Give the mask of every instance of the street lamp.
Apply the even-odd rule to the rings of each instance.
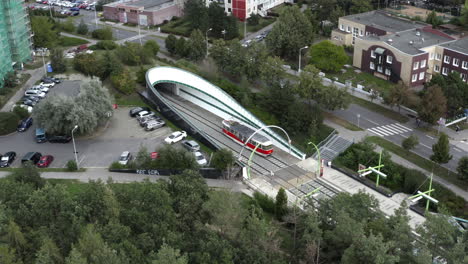
[[[225,35],[227,31],[223,29],[221,32],[223,34],[223,38],[225,41]]]
[[[299,66],[298,69],[298,73],[302,72],[301,71],[301,53],[303,49],[307,49],[309,47],[307,46],[300,48],[299,51],[299,64],[298,62]]]
[[[308,145],[313,145],[315,148],[318,154],[318,158],[317,163],[318,161],[317,168],[317,175],[315,176],[320,177],[320,169],[322,165],[321,162],[321,157],[319,148],[312,142],[308,142]]]
[[[206,48],[207,52],[206,53],[206,58],[208,55],[208,32],[212,30],[212,28],[209,28],[206,32],[205,36],[206,34]]]
[[[96,7],[94,4],[94,9],[95,21],[96,29],[98,29],[97,14]]]
[[[140,14],[141,10],[138,10],[137,22],[138,26],[138,34],[139,38],[140,46],[142,46],[141,34],[140,23]]]
[[[78,125],[74,125],[76,126],[72,129],[72,132],[71,130],[73,144],[74,152],[75,160],[77,168],[77,170],[79,166],[78,161],[76,147],[74,137],[74,132],[78,127]]]

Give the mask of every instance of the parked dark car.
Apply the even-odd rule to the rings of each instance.
[[[71,136],[63,135],[53,135],[48,137],[48,141],[51,143],[67,143],[71,141],[72,140]]]
[[[21,100],[23,101],[28,100],[30,100],[36,102],[36,103],[40,101],[40,98],[39,97],[29,96],[23,96]]]
[[[129,111],[129,115],[132,117],[134,117],[139,113],[143,111],[148,111],[148,112],[151,110],[147,107],[135,107],[137,108],[133,108]]]
[[[80,14],[79,11],[75,11],[71,13],[70,16],[78,16]]]
[[[78,11],[81,9],[78,7],[74,7],[70,8],[70,11]]]
[[[27,130],[33,123],[33,121],[32,117],[28,117],[28,118],[23,119],[18,126],[17,129],[18,132],[23,132]]]
[[[6,167],[10,166],[13,161],[14,161],[16,157],[16,153],[11,151],[12,152],[8,152],[3,155],[0,160],[0,167]]]
[[[29,152],[22,158],[21,162],[23,163],[28,162],[32,162],[33,164],[37,164],[41,158],[42,156],[43,155],[39,152]]]
[[[51,155],[46,155],[41,157],[37,164],[37,167],[42,168],[44,168],[49,167],[49,166],[52,162],[54,159],[55,158]]]
[[[22,101],[23,104],[29,106],[33,107],[35,106],[37,102],[32,100],[26,99]]]
[[[42,80],[42,82],[47,83],[61,83],[61,80],[59,78],[51,77],[44,77],[40,80]]]

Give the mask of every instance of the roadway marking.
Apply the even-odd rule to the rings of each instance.
[[[367,129],[369,131],[375,134],[382,136],[387,136],[400,134],[410,132],[412,131],[412,129],[397,123],[393,123],[395,124],[389,124],[371,128]]]
[[[397,134],[400,136],[405,138],[409,138],[409,137],[402,134]]]
[[[434,140],[434,137],[432,137],[428,135],[425,135],[428,137],[433,140]]]
[[[432,149],[432,148],[424,144],[421,143],[419,144],[427,148]]]
[[[463,152],[457,148],[454,148],[454,150],[458,152]]]
[[[366,118],[362,118],[369,122],[373,124],[378,126],[379,124],[373,121]]]
[[[79,166],[85,158],[86,156],[87,155],[83,155],[81,159],[78,163]]]

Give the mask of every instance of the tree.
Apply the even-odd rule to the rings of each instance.
[[[185,150],[186,149],[175,148],[169,145],[167,145],[159,150],[160,158],[157,160],[159,168],[168,169],[176,169],[180,170],[187,169],[194,169],[198,168],[198,165],[193,154]]]
[[[306,16],[300,11],[298,7],[295,6],[291,7],[286,7],[281,14],[278,20],[274,25],[272,30],[266,39],[267,48],[274,54],[281,57],[286,57],[290,59],[296,59],[298,55],[299,49],[311,43],[313,39],[313,28]]]
[[[285,190],[281,187],[278,192],[276,196],[275,205],[275,214],[277,219],[280,220],[286,215],[288,209],[287,207],[288,199]]]
[[[47,98],[40,104],[36,106],[33,114],[34,120],[50,134],[60,134],[69,135],[74,127],[78,124],[77,134],[88,134],[93,132],[109,118],[107,114],[112,113],[112,101],[108,90],[104,88],[100,82],[96,81],[92,81],[83,83],[80,88],[80,92],[78,96],[74,98],[63,96],[56,96]]]
[[[184,37],[179,37],[181,38],[178,38],[175,45],[175,50],[174,48],[175,54],[176,54],[181,57],[185,57],[188,55],[189,49],[188,44],[187,46],[187,42]]]
[[[91,54],[79,53],[81,54],[77,54],[73,60],[73,65],[74,69],[84,74],[84,75],[93,77],[94,76],[98,76],[99,72],[99,66],[98,59],[96,54]]]
[[[444,95],[447,99],[447,108],[449,116],[455,116],[459,114],[463,114],[463,109],[465,108],[465,104],[468,100],[468,83],[463,81],[458,73],[452,72],[446,76],[439,74],[434,75],[430,82],[426,85],[429,86],[438,85],[443,91]]]
[[[113,50],[117,48],[118,46],[119,45],[112,40],[101,40],[96,43],[96,48],[104,50]]]
[[[309,53],[310,58],[310,62],[320,69],[327,72],[338,72],[345,65],[348,60],[348,57],[345,52],[343,47],[335,45],[329,40],[326,40],[312,46],[311,47]]]
[[[61,28],[65,31],[71,33],[75,32],[76,28],[74,24],[73,18],[69,17],[61,24]]]
[[[220,38],[223,37],[222,32],[224,30],[226,30],[226,15],[224,11],[224,7],[222,7],[216,2],[211,2],[208,8],[209,28],[212,28],[209,32],[210,35],[216,38]]]
[[[433,124],[446,112],[447,108],[447,100],[444,95],[439,85],[434,85],[427,88],[427,89],[422,97],[419,109],[418,114],[422,120],[428,123]]]
[[[450,160],[452,159],[452,155],[450,155],[450,147],[448,137],[445,133],[441,133],[437,143],[435,143],[432,147],[433,153],[430,157],[431,160],[435,162],[440,164],[442,163],[446,163]]]
[[[78,250],[74,247],[71,251],[69,255],[66,259],[65,263],[68,264],[88,264],[87,260],[81,254]]]
[[[168,51],[171,55],[173,55],[175,54],[175,50],[177,39],[173,34],[169,34],[165,41],[165,46]]]
[[[230,171],[235,162],[235,159],[232,151],[228,149],[223,148],[216,151],[213,155],[211,159],[210,164],[212,167],[223,171],[227,171],[227,175],[226,175],[229,180],[230,176]]]
[[[276,57],[268,56],[262,68],[261,66],[260,71],[260,76],[263,81],[268,85],[266,86],[271,86],[280,84],[283,79],[285,78],[286,74],[286,72],[283,66],[285,63],[281,58],[274,56]]]
[[[25,237],[19,226],[12,220],[10,220],[5,230],[1,230],[5,232],[6,232],[5,239],[5,241],[8,245],[10,249],[11,249],[19,255],[23,257],[24,252],[27,246],[27,242]]]
[[[143,48],[145,53],[150,55],[150,57],[156,57],[157,53],[159,52],[160,48],[158,44],[155,40],[147,40],[143,46]]]
[[[258,25],[260,20],[261,16],[257,14],[251,14],[249,18],[247,20],[248,25],[253,26]]]
[[[199,29],[204,32],[208,29],[209,18],[208,15],[208,9],[206,6],[204,1],[200,0],[189,0],[185,2],[184,11],[185,16],[190,23],[192,29]]]
[[[439,17],[438,17],[436,12],[434,10],[427,16],[426,21],[426,23],[431,24],[433,28],[436,28],[442,24],[443,24],[443,20]]]
[[[51,66],[55,73],[62,73],[66,71],[67,67],[67,65],[65,59],[63,55],[63,50],[59,48],[56,48],[51,51]]]
[[[433,258],[436,257],[432,254],[437,254],[438,250],[441,248],[451,249],[454,246],[455,242],[456,227],[451,224],[448,220],[448,216],[441,214],[426,214],[426,221],[423,222],[423,224],[417,227],[416,232],[421,236],[421,240],[428,249]]]
[[[4,86],[10,88],[11,88],[15,87],[18,83],[18,79],[16,74],[15,71],[9,71],[9,72],[5,74],[4,79]]]
[[[156,259],[151,262],[151,264],[186,264],[188,263],[188,259],[186,255],[181,255],[180,250],[176,249],[174,249],[166,244],[162,244],[164,245],[159,249],[157,254],[156,255]]]
[[[262,75],[262,71],[265,71],[264,66],[266,62],[268,55],[268,51],[263,43],[257,43],[254,43],[247,48],[247,52],[245,56],[245,65],[244,70],[246,75],[248,79],[253,81],[258,79]],[[281,77],[276,77],[279,78]]]
[[[141,145],[140,144],[140,148],[139,151],[138,151],[134,161],[133,162],[136,168],[139,169],[150,169],[151,167],[151,158],[147,148],[145,146]]]
[[[226,42],[223,40],[215,40],[212,45],[210,49],[210,56],[214,61],[220,70],[232,76],[240,76],[244,73],[245,65],[245,52],[239,41],[235,40],[230,41]]]
[[[135,90],[135,82],[129,70],[125,69],[123,71],[118,74],[114,75],[110,77],[113,87],[122,93],[127,95],[133,93]]]
[[[31,16],[31,28],[34,33],[33,37],[35,46],[39,47],[43,47],[52,48],[56,46],[58,41],[58,33],[55,27],[53,20],[46,16]]]
[[[371,232],[368,236],[363,235],[356,239],[349,248],[345,250],[342,258],[341,263],[346,264],[371,264],[375,263],[388,264],[398,263],[399,258],[393,255],[393,254],[390,250],[393,245],[393,242],[386,242],[380,234],[375,235]]]
[[[238,19],[234,16],[232,14],[230,15],[225,17],[225,35],[224,33],[223,37],[229,40],[232,40],[239,37]]]
[[[367,12],[373,9],[370,0],[352,0],[351,2],[351,6],[350,11],[352,14],[361,13]]]
[[[464,180],[468,180],[468,156],[461,157],[458,163],[457,171],[458,173],[458,177]]]
[[[413,91],[408,86],[401,82],[400,82],[396,85],[392,86],[392,87],[389,94],[388,95],[385,99],[388,103],[388,104],[392,106],[396,105],[398,107],[399,113],[402,105],[408,105],[413,104],[416,100],[416,98]]]
[[[197,30],[193,30],[187,43],[188,45],[188,56],[190,60],[197,61],[202,60],[206,55],[207,49],[205,39],[200,30],[196,29]]]
[[[51,239],[48,238],[43,241],[42,245],[39,250],[36,254],[36,259],[35,264],[58,264],[63,263],[63,258],[58,247],[57,246]]]
[[[129,42],[125,42],[125,44],[118,47],[117,52],[119,55],[120,60],[126,65],[133,66],[137,65],[142,64],[142,62],[143,58],[147,56],[143,51],[144,51],[138,43]]]
[[[118,264],[123,263],[117,255],[115,251],[111,249],[98,232],[96,232],[94,225],[88,225],[84,230],[78,242],[77,247],[78,250],[85,259],[90,263],[113,263]]]
[[[39,189],[43,187],[45,183],[45,180],[41,177],[39,172],[36,166],[30,162],[26,162],[22,167],[12,173],[12,178],[16,181],[25,184],[31,184],[35,189]]]
[[[124,69],[122,64],[114,52],[109,51],[105,51],[99,58],[98,65],[99,63],[99,71],[98,75],[102,81],[106,79],[110,76],[118,75],[122,73]]]
[[[87,34],[89,30],[87,24],[83,21],[85,20],[81,19],[80,23],[77,28],[76,30],[78,34],[84,35],[88,35]]]
[[[411,150],[412,149],[419,144],[419,140],[417,136],[413,134],[406,138],[402,141],[402,147],[407,150]]]
[[[103,225],[107,224],[119,216],[120,212],[118,203],[116,197],[110,187],[104,183],[100,180],[96,181],[90,181],[77,196],[78,204],[80,204],[80,207],[76,209],[77,211],[76,215],[78,215],[84,219],[88,223],[93,223]]]
[[[102,28],[94,30],[91,35],[93,36],[91,37],[101,40],[112,40],[113,38],[113,33],[111,27],[104,27],[106,28]]]

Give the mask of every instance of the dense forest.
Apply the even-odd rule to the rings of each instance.
[[[452,263],[467,263],[468,234],[460,231],[448,222],[444,215],[430,215],[424,226],[418,228],[418,243],[411,231],[405,209],[401,208],[394,216],[386,217],[378,208],[378,201],[363,193],[352,195],[341,193],[331,200],[323,201],[319,208],[309,208],[304,211],[285,207],[284,190],[279,192],[276,201],[257,193],[252,198],[240,193],[233,193],[217,189],[210,189],[196,172],[186,171],[180,175],[171,176],[169,181],[150,181],[121,184],[112,181],[81,183],[68,180],[43,180],[35,167],[27,166],[0,180],[0,264],[36,263],[41,264],[108,264],[133,263],[137,264],[234,263],[305,263],[431,263],[431,258],[442,256]]]

